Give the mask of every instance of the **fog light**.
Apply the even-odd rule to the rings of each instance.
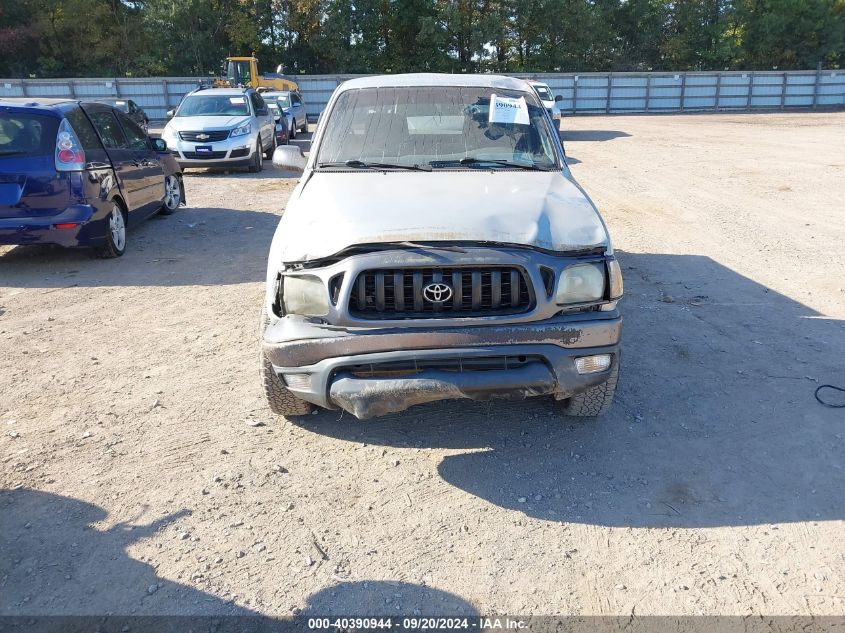
[[[611,364],[611,354],[600,354],[596,355],[576,358],[575,361],[576,369],[579,374],[587,374],[599,372],[607,370]]]
[[[284,380],[287,386],[293,389],[304,390],[308,390],[310,387],[310,374],[284,374]]]

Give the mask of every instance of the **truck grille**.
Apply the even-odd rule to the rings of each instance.
[[[185,141],[198,142],[215,142],[225,140],[229,135],[229,130],[213,130],[211,131],[185,131],[179,132],[180,138]],[[198,135],[204,136],[206,138],[197,138]]]
[[[415,268],[375,270],[362,271],[355,280],[350,298],[349,309],[352,315],[362,318],[374,319],[443,318],[507,315],[525,312],[531,308],[532,296],[524,271],[514,267],[456,267],[452,268]],[[439,286],[441,300],[435,300],[438,295],[435,288],[425,289],[433,283]]]

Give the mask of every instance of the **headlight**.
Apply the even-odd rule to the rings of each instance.
[[[161,137],[166,141],[169,139],[174,139],[175,141],[176,135],[176,131],[172,128],[166,126],[162,131]]]
[[[309,316],[323,316],[329,313],[328,293],[324,284],[319,278],[312,276],[284,276],[283,281],[283,304],[285,313]]]
[[[558,282],[555,299],[557,304],[569,304],[599,301],[604,298],[605,281],[604,262],[594,263],[576,264],[568,267],[562,271]]]
[[[230,136],[233,137],[241,136],[250,134],[251,130],[251,123],[246,124],[236,128],[231,131]]]

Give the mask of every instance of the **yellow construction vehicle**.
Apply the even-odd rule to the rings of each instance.
[[[258,71],[258,60],[254,55],[247,57],[228,57],[224,64],[225,78],[218,79],[213,83],[217,87],[226,87],[249,86],[260,92],[273,90],[278,91],[299,91],[297,83],[286,78],[280,73],[281,66],[277,68],[277,72],[260,75]]]

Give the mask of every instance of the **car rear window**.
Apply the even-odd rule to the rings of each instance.
[[[0,112],[0,158],[8,156],[31,156],[52,155],[55,150],[55,145],[59,122],[58,118],[50,116],[30,113]]]

